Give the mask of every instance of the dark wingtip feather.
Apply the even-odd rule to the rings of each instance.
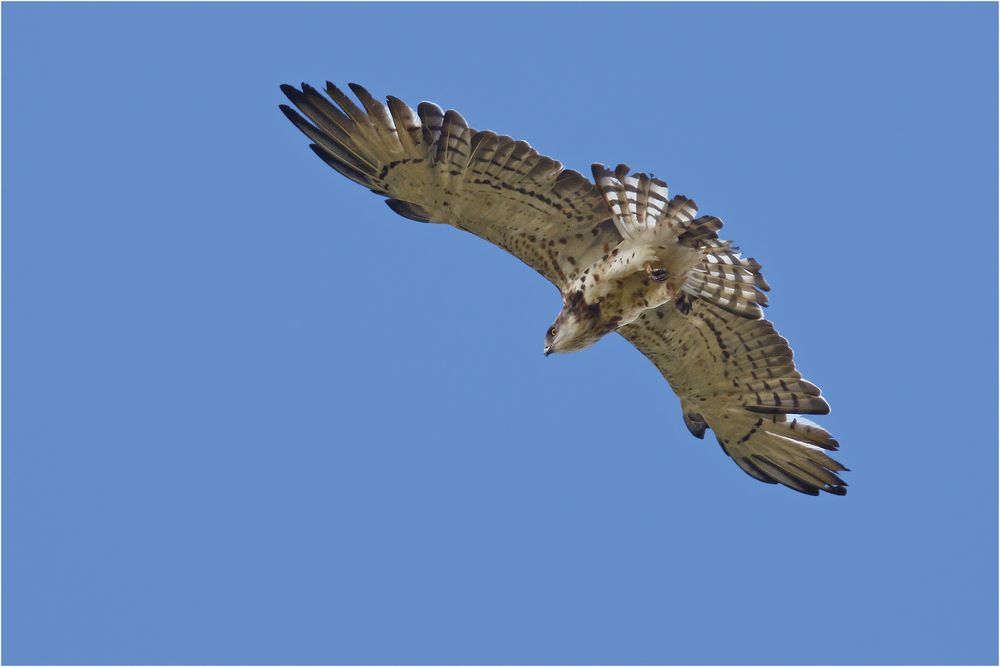
[[[770,484],[778,484],[778,482],[753,462],[752,458],[746,457],[741,457],[738,459],[734,459],[746,473],[758,480]],[[723,444],[723,449],[728,455],[728,451]],[[720,438],[720,445],[723,443]]]
[[[684,413],[683,418],[685,424],[693,436],[699,439],[704,439],[705,433],[708,427],[707,423],[702,415],[695,413]]]
[[[355,182],[371,189],[372,185],[367,176],[346,164],[317,144],[310,144],[310,148],[329,166],[342,175]],[[373,189],[373,192],[381,194],[381,192]]]
[[[359,84],[355,83],[348,83],[348,87],[353,91],[356,96],[362,103],[365,108],[368,109],[373,106],[379,104],[377,100],[371,95],[369,91]]]
[[[397,214],[405,218],[419,222],[426,223],[431,221],[426,211],[419,206],[410,202],[390,198],[385,201],[386,205]]]
[[[298,107],[301,107],[301,104],[304,99],[305,95],[303,92],[293,86],[286,84],[282,84],[280,87],[281,90],[288,99],[291,102]]]
[[[300,124],[307,123],[307,121],[293,108],[286,104],[279,104],[279,109],[295,126],[301,130]]]

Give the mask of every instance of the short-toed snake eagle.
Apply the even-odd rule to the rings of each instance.
[[[328,82],[325,95],[305,84],[281,89],[302,115],[285,104],[280,109],[312,142],[311,149],[335,171],[385,197],[391,210],[412,220],[449,224],[483,238],[517,256],[559,287],[564,306],[545,336],[544,354],[580,350],[615,330],[653,361],[680,399],[683,419],[691,433],[700,439],[711,428],[726,453],[751,477],[813,495],[821,491],[843,496],[847,487],[837,473],[847,469],[824,452],[839,447],[828,432],[799,415],[830,412],[820,390],[797,372],[788,343],[761,314],[769,288],[755,259],[742,257],[735,247],[718,237],[721,219],[698,215],[694,201],[682,196],[669,197],[665,182],[622,165],[612,169],[593,164],[594,182],[535,151],[528,143],[490,132],[472,130],[460,114],[423,101],[415,111],[393,96],[383,105],[359,85],[350,85],[360,104]]]

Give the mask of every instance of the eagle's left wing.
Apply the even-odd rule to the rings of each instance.
[[[838,442],[823,429],[797,415],[829,413],[829,407],[816,386],[803,379],[795,367],[791,348],[766,319],[748,319],[701,300],[695,300],[686,315],[671,303],[647,311],[617,331],[651,359],[679,397],[686,425],[696,437],[702,438],[706,429],[711,427],[724,451],[746,472],[760,481],[782,484],[805,494],[816,495],[821,491],[844,496],[847,486],[836,473],[847,469],[824,452],[838,449]]]
[[[528,143],[490,132],[472,130],[455,110],[444,112],[431,102],[420,103],[416,113],[399,99],[389,96],[387,106],[372,97],[362,86],[350,84],[362,107],[328,81],[325,95],[304,83],[300,89],[285,85],[281,89],[302,115],[284,104],[280,107],[293,124],[314,142],[310,148],[334,170],[388,199],[387,204],[399,215],[419,221],[446,223],[475,234],[507,250],[544,275],[563,291],[585,269],[622,240],[598,188],[586,178],[537,152]]]

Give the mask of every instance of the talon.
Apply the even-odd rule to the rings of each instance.
[[[667,270],[660,268],[655,268],[650,264],[646,264],[645,268],[648,276],[654,281],[659,282],[665,281],[669,275]]]

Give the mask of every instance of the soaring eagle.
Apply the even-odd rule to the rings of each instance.
[[[460,114],[423,101],[415,111],[393,96],[383,105],[359,85],[349,84],[361,106],[328,81],[325,96],[309,85],[280,87],[302,116],[286,104],[280,107],[289,120],[313,142],[309,147],[334,170],[385,198],[389,207],[401,216],[421,222],[445,223],[472,233],[512,253],[557,286],[564,306],[545,334],[544,354],[582,350],[613,330],[622,335],[654,363],[680,399],[685,426],[699,439],[711,428],[725,453],[753,478],[812,495],[846,493],[846,483],[836,474],[847,469],[824,452],[838,449],[838,442],[825,430],[800,415],[830,413],[818,387],[801,378],[788,343],[761,314],[769,287],[760,272],[761,265],[718,236],[723,221],[713,216],[698,216],[695,202],[683,196],[669,197],[666,183],[646,173],[630,173],[628,166],[593,165],[594,182],[535,151],[528,143],[488,131],[472,130]]]

